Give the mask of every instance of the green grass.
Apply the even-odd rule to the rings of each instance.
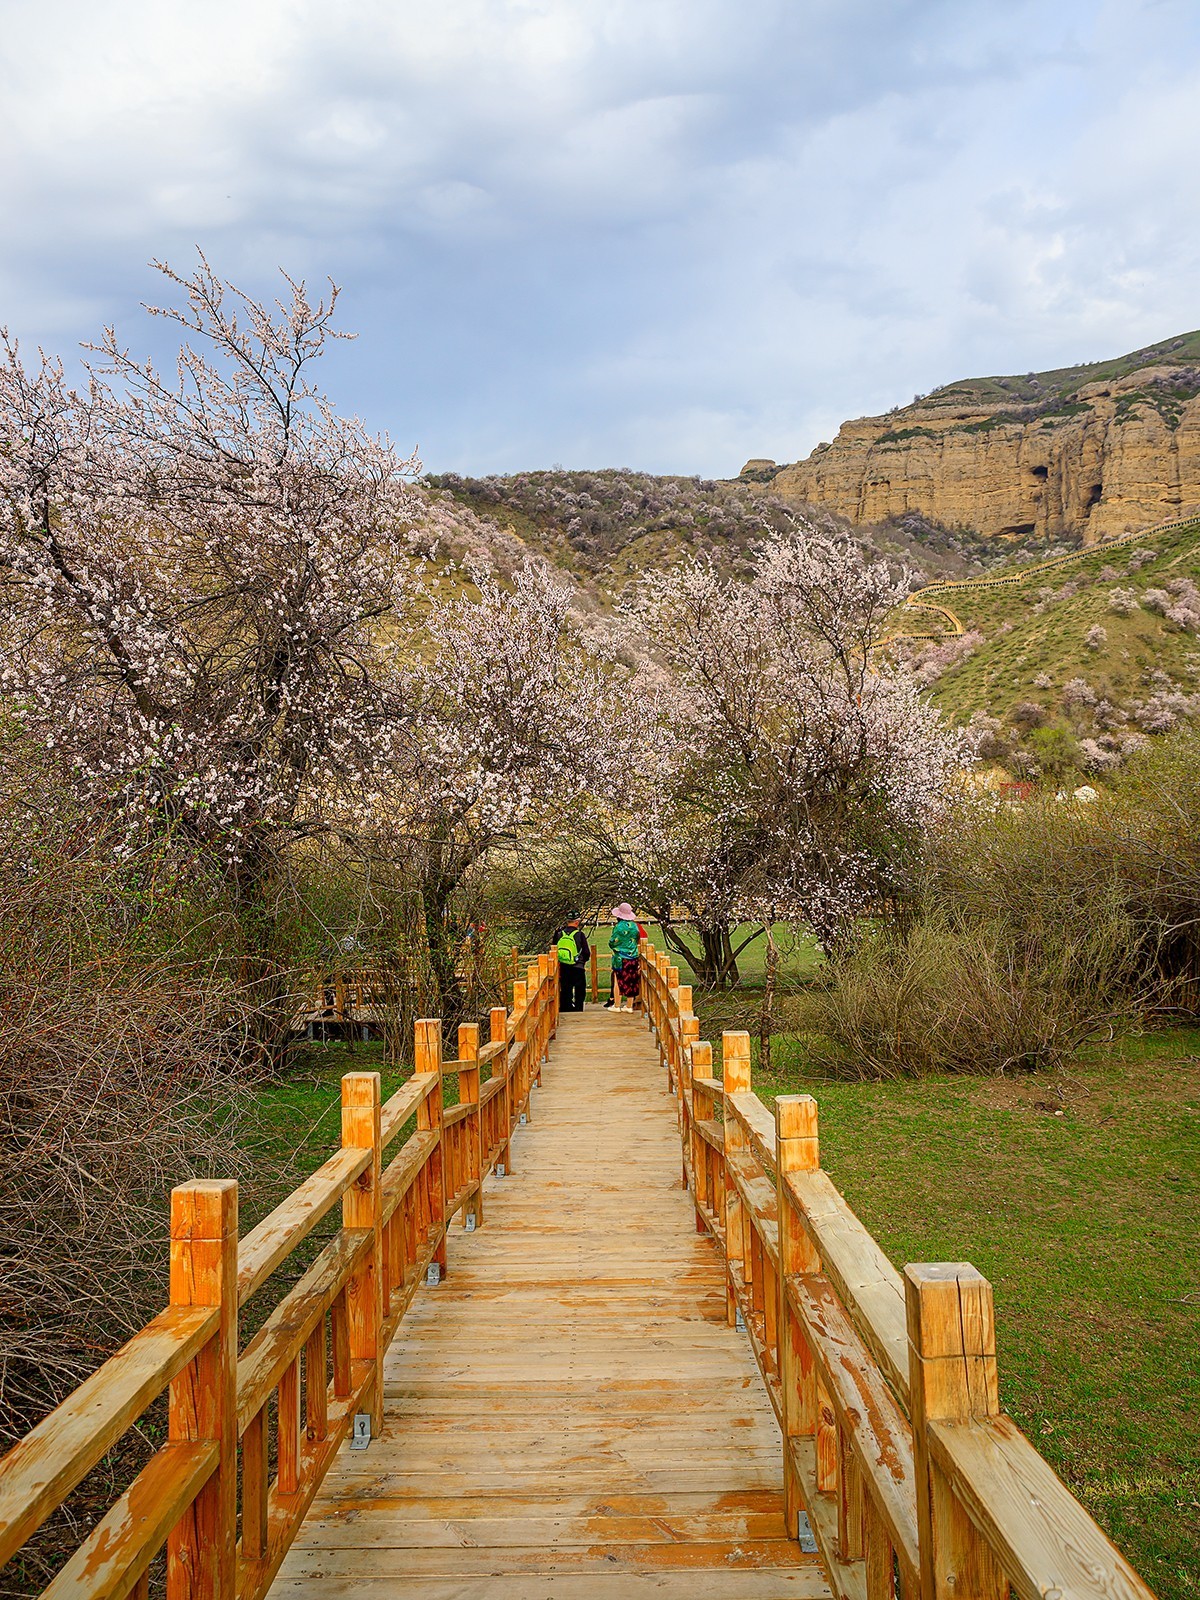
[[[785,1035],[773,1039],[774,1073],[755,1072],[755,1090],[770,1104],[777,1093],[812,1092],[820,1104],[822,1163],[893,1261],[969,1260],[992,1281],[996,1294],[1003,1404],[1164,1600],[1191,1600],[1200,1593],[1200,1357],[1197,1344],[1200,1288],[1200,1028],[1136,1034],[1086,1052],[1064,1073],[1009,1079],[954,1077],[886,1083],[831,1082],[807,1071],[799,1042]],[[702,1035],[716,1040],[722,1027],[755,1026],[757,996],[745,994],[701,1001]]]
[[[811,974],[822,959],[815,942],[810,937],[798,937],[790,925],[778,924],[773,931],[780,954],[778,982],[781,990],[793,987]],[[767,950],[765,939],[759,931],[738,957],[738,971],[741,985],[750,988],[760,988],[764,981]],[[690,961],[670,951],[672,962],[679,966],[681,983],[695,983],[695,973]],[[734,926],[732,943],[735,950],[762,925],[747,923]],[[607,952],[608,927],[602,927],[595,932],[589,928],[588,934],[602,954]],[[663,949],[667,948],[659,923],[646,924],[652,944]],[[698,948],[698,941],[690,931],[684,931],[684,938],[689,947]]]

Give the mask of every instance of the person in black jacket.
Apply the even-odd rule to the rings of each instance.
[[[560,1010],[565,1011],[580,1011],[584,1009],[587,981],[587,968],[590,957],[590,947],[579,917],[567,921],[556,937],[560,977]]]

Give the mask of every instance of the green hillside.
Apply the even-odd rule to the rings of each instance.
[[[1033,404],[1054,399],[1066,399],[1087,384],[1119,378],[1149,366],[1185,366],[1200,361],[1200,334],[1199,330],[1174,337],[1113,359],[1023,375],[995,376],[958,380],[935,390],[925,397],[926,402],[938,400],[972,401],[988,405],[1010,402]]]
[[[1163,532],[1149,532],[1119,546],[1101,546],[1042,571],[1031,571],[1015,584],[991,587],[934,587],[921,592],[896,620],[896,633],[928,631],[934,639],[911,639],[892,648],[905,655],[931,686],[936,699],[957,722],[994,718],[983,753],[1021,775],[1059,777],[1071,768],[1101,774],[1116,767],[1140,741],[1200,712],[1200,522]],[[961,636],[919,602],[945,605],[962,626]]]

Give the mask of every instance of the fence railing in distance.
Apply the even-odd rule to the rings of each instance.
[[[0,1460],[0,1567],[9,1562],[164,1390],[169,1392],[168,1438],[43,1591],[54,1600],[146,1600],[150,1562],[166,1546],[166,1600],[261,1600],[356,1414],[368,1415],[374,1435],[382,1430],[382,1363],[385,1350],[422,1284],[446,1272],[449,1225],[460,1214],[466,1228],[483,1223],[482,1183],[492,1171],[510,1171],[512,1130],[529,1112],[558,1018],[558,960],[543,953],[514,986],[514,1006],[491,1011],[488,1043],[480,1047],[477,1025],[459,1027],[455,1060],[443,1060],[442,1024],[436,1018],[415,1023],[415,1073],[384,1103],[377,1072],[352,1072],[341,1080],[341,1147],[239,1242],[237,1184],[201,1181],[176,1188],[171,1197],[168,1306]],[[239,1312],[340,1203],[340,1224],[300,1277],[279,1299],[243,1348],[238,1342]],[[458,1074],[460,1104],[448,1110],[442,1101],[445,1078]]]
[[[698,1230],[710,1233],[725,1258],[728,1320],[743,1325],[784,1438],[781,1468],[789,1532],[811,1529],[838,1600],[1007,1600],[1010,1592],[1026,1600],[1153,1600],[1149,1589],[999,1405],[993,1288],[969,1263],[910,1264],[898,1272],[821,1168],[817,1103],[808,1095],[781,1096],[771,1113],[752,1091],[749,1034],[724,1032],[719,1076],[710,1042],[700,1040],[691,995],[665,954],[644,940],[641,946],[642,999],[678,1109],[683,1183],[692,1193]]]

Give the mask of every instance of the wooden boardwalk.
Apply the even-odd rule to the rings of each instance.
[[[779,1430],[745,1338],[727,1325],[724,1267],[712,1240],[696,1233],[692,1201],[681,1185],[676,1107],[642,1019],[593,1008],[563,1018],[529,1122],[513,1137],[514,1174],[485,1183],[485,1227],[450,1237],[448,1279],[417,1297],[384,1361],[385,1432],[364,1453],[341,1449],[272,1588],[276,1600],[371,1600],[392,1594],[430,1600],[655,1596],[760,1600],[829,1594],[821,1564],[784,1535]]]

